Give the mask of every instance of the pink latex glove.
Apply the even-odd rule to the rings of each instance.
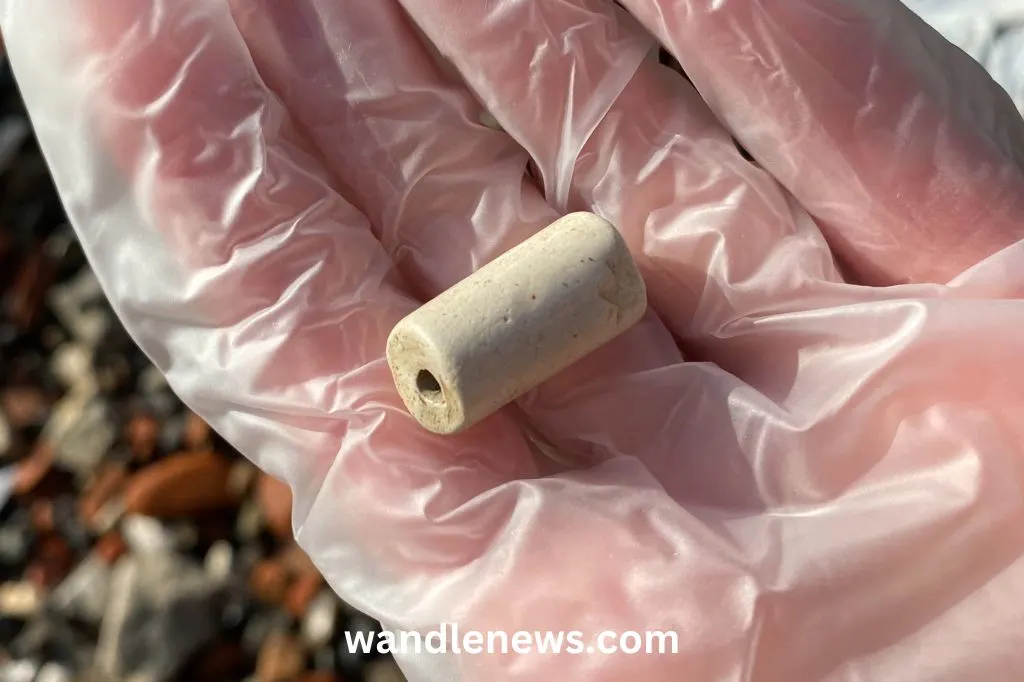
[[[296,537],[341,596],[394,628],[427,630],[456,621],[463,630],[673,630],[680,636],[676,655],[399,655],[410,680],[716,682],[1017,680],[1024,678],[1024,249],[1024,122],[981,69],[893,0],[625,0],[624,9],[609,0],[112,0],[68,4],[62,0],[0,0],[0,23],[45,153],[87,252],[122,320],[186,402],[258,465],[292,486]],[[591,209],[619,226],[643,271],[652,303],[648,316],[628,333],[464,435],[438,438],[420,429],[401,407],[384,360],[385,337],[400,317],[565,212]],[[657,62],[655,37],[674,53],[694,84]],[[504,131],[482,125],[487,110]],[[758,160],[744,160],[733,136]]]

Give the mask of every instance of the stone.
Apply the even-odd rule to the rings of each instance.
[[[49,600],[50,604],[64,616],[93,624],[99,623],[103,616],[107,603],[111,573],[110,565],[97,556],[91,556],[82,561],[56,588],[51,594]]]
[[[95,347],[106,333],[110,323],[110,319],[101,308],[93,304],[105,298],[98,280],[90,268],[83,268],[78,275],[65,283],[52,287],[48,298],[49,306],[63,325],[81,342],[90,347]]]
[[[249,587],[256,598],[268,605],[279,605],[283,602],[287,593],[290,581],[287,571],[282,563],[273,559],[264,559],[254,564],[249,577]]]
[[[141,462],[147,462],[152,459],[158,443],[160,431],[160,423],[150,414],[136,414],[128,422],[125,428],[125,434],[134,457]]]
[[[76,553],[83,553],[87,551],[92,543],[86,528],[81,522],[77,512],[77,500],[71,495],[62,495],[52,500],[50,512],[53,527],[65,540]]]
[[[192,411],[188,411],[185,419],[184,440],[184,444],[186,448],[194,450],[205,449],[210,446],[211,436],[212,431],[209,425],[200,417]]]
[[[116,679],[128,679],[139,682],[167,682],[189,658],[216,638],[220,630],[220,616],[225,598],[224,586],[209,578],[202,567],[182,556],[168,552],[125,557],[115,566],[107,608],[102,621],[95,659],[96,671]]]
[[[159,445],[163,451],[171,452],[179,450],[183,442],[183,437],[186,419],[184,415],[177,414],[177,415],[172,414],[164,419],[161,428],[159,440]]]
[[[53,449],[49,442],[41,439],[36,445],[29,456],[18,463],[14,479],[13,491],[17,495],[26,495],[33,492],[50,471],[53,463]]]
[[[30,581],[0,582],[0,615],[21,619],[26,619],[38,612],[42,606],[45,595],[44,591],[37,585]]]
[[[34,538],[29,511],[23,508],[15,508],[0,525],[0,567],[13,568],[22,564],[27,560],[30,546]]]
[[[30,563],[25,572],[25,578],[33,582],[41,589],[48,590],[54,587],[68,575],[74,565],[74,556],[67,542],[56,533],[50,533],[41,537],[37,542],[31,557]]]
[[[399,394],[411,415],[427,430],[440,434],[452,434],[471,426],[625,331],[643,317],[647,304],[645,284],[622,237],[612,225],[592,213],[575,213],[565,216],[497,258],[402,319],[388,337],[386,355]]]
[[[65,343],[54,352],[51,364],[53,374],[68,388],[74,392],[83,396],[91,396],[98,388],[97,381],[93,368],[93,354],[90,348],[80,343]]]
[[[260,477],[257,484],[257,498],[266,523],[273,534],[280,539],[292,539],[291,516],[292,496],[289,486],[268,474],[264,473]]]
[[[120,530],[127,545],[133,553],[147,555],[177,552],[192,548],[197,540],[198,532],[193,525],[187,522],[175,524],[168,523],[156,518],[138,514],[128,514],[121,520]]]
[[[124,501],[126,512],[162,518],[169,518],[192,515],[236,505],[239,500],[231,485],[232,461],[213,452],[183,452],[163,459],[148,466],[133,476],[129,481],[125,491]]]
[[[244,498],[252,488],[256,481],[260,472],[250,461],[240,459],[233,463],[229,478],[229,488],[233,496],[238,499]]]
[[[99,561],[107,565],[112,565],[122,556],[128,551],[127,543],[119,532],[115,531],[110,531],[101,536],[96,542],[93,548],[93,553]]]
[[[39,386],[17,386],[7,388],[0,392],[0,404],[10,426],[16,429],[21,429],[42,424],[49,406],[48,401]]]
[[[339,603],[337,597],[329,590],[321,590],[306,606],[301,625],[301,631],[304,640],[309,647],[315,649],[325,646],[334,638],[339,610]]]
[[[145,395],[164,392],[168,387],[168,383],[164,374],[157,368],[151,365],[140,372],[136,383],[139,390]]]
[[[97,531],[99,527],[107,525],[102,515],[109,504],[113,503],[117,504],[117,499],[122,492],[127,480],[127,472],[123,464],[114,462],[105,462],[93,472],[78,502],[78,509],[79,517],[85,525]]]
[[[260,649],[256,667],[256,678],[258,682],[291,682],[303,671],[305,660],[303,649],[299,641],[292,636],[279,632],[274,632],[267,637]]]
[[[33,528],[40,533],[45,533],[52,532],[55,528],[53,502],[46,498],[39,498],[31,501],[29,508],[29,513]]]
[[[230,543],[224,540],[220,540],[212,544],[205,557],[204,566],[208,576],[213,580],[220,582],[225,582],[232,576],[234,560],[234,551]]]
[[[286,615],[281,612],[272,610],[265,610],[252,615],[244,628],[241,640],[244,649],[250,654],[258,655],[265,641],[274,633],[286,630],[289,626],[289,620]]]
[[[317,572],[307,572],[298,576],[289,588],[284,601],[285,608],[295,619],[303,619],[311,604],[320,592],[324,582],[322,576]]]
[[[29,659],[21,659],[19,660],[11,660],[0,662],[0,681],[5,682],[34,682],[39,666],[36,661]]]
[[[72,670],[67,666],[54,662],[47,662],[41,666],[35,678],[34,682],[73,682],[74,674]]]
[[[9,456],[14,448],[15,441],[12,428],[5,415],[0,412],[0,458],[5,458]]]
[[[242,504],[236,516],[235,534],[238,539],[243,542],[248,543],[254,542],[258,537],[261,531],[263,522],[263,516],[258,504],[251,499],[247,499]]]
[[[73,627],[64,619],[53,612],[41,611],[30,620],[13,641],[9,643],[11,653],[20,658],[31,658],[56,664],[76,670],[87,661],[90,651],[89,638],[77,628]]]
[[[45,430],[46,437],[53,443],[55,458],[67,469],[84,478],[92,472],[111,448],[117,436],[117,432],[108,404],[100,398],[86,394],[72,392],[57,404]]]

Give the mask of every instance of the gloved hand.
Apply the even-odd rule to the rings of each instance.
[[[674,631],[678,654],[398,655],[411,680],[712,681],[1012,680],[1023,676],[1024,508],[1024,302],[1024,123],[1007,98],[967,56],[951,47],[895,0],[623,0],[412,0],[114,0],[69,4],[61,0],[0,0],[0,21],[15,70],[63,199],[105,289],[131,333],[186,402],[259,466],[292,486],[296,535],[340,596],[396,629],[429,629],[456,621],[462,631]],[[560,215],[580,208],[601,214],[620,228],[646,277],[652,309],[629,332],[465,434],[439,438],[418,427],[401,406],[384,359],[385,336],[402,316]],[[657,60],[656,38],[675,54],[692,83]]]

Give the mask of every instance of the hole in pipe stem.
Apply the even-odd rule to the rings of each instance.
[[[416,388],[420,395],[427,401],[437,404],[443,404],[444,400],[440,384],[434,375],[427,370],[420,370],[416,377]]]

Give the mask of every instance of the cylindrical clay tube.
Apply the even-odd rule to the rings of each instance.
[[[646,308],[646,288],[624,241],[613,226],[594,214],[573,212],[492,261],[401,320],[391,332],[387,345],[387,357],[397,388],[410,413],[425,429],[442,434],[453,433],[472,425],[623,332],[642,317]]]

